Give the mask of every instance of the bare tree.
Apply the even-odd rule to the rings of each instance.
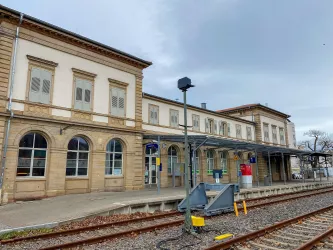
[[[333,148],[333,141],[331,137],[326,133],[322,131],[313,129],[308,131],[303,135],[310,137],[309,140],[302,141],[300,142],[298,147],[303,149],[305,150],[309,150],[315,152],[328,152],[332,150]],[[320,162],[319,161],[319,157],[312,157],[314,158],[310,161],[312,168],[316,168]]]

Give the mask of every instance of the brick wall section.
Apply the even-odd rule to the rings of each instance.
[[[261,142],[263,137],[262,136],[262,131],[261,133],[262,129],[260,116],[259,114],[255,114],[254,116],[254,120],[256,124],[255,125],[255,130],[256,142]]]
[[[13,38],[8,36],[0,35],[0,111],[5,111],[6,109],[6,102],[8,90],[10,74],[11,59],[12,55],[13,47]]]
[[[138,129],[142,129],[142,82],[143,76],[140,76],[136,75],[136,79],[135,96],[135,127]]]

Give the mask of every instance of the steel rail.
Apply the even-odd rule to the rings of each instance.
[[[329,229],[323,233],[314,238],[307,242],[302,245],[295,250],[309,250],[313,249],[314,246],[319,243],[324,239],[333,234],[333,228],[331,228]]]
[[[49,238],[66,235],[69,235],[86,231],[93,230],[101,229],[103,228],[128,224],[143,221],[149,221],[161,218],[172,216],[176,216],[182,214],[177,211],[166,213],[161,214],[138,218],[121,221],[112,222],[103,224],[94,225],[86,227],[77,228],[61,231],[33,235],[24,237],[2,240],[0,242],[2,245],[24,241],[36,239],[42,239]],[[333,188],[329,190],[327,190],[299,196],[289,197],[285,199],[275,200],[277,201],[271,201],[247,206],[247,210],[258,208],[288,201],[300,198],[308,197],[329,192],[333,192]],[[205,216],[205,219],[209,219],[213,217],[210,216]],[[270,196],[266,197],[262,197],[261,199],[266,199],[270,198]],[[288,195],[290,194],[282,194],[278,196]],[[243,207],[240,207],[239,210],[243,210]],[[255,198],[257,200],[261,200],[256,198]],[[311,190],[314,191],[316,190]]]
[[[333,209],[333,205],[320,209],[300,216],[299,216],[286,220],[279,222],[278,223],[264,228],[250,233],[246,234],[218,244],[213,245],[205,249],[206,250],[216,250],[227,249],[231,247],[236,244],[238,244],[263,236],[268,233],[275,231],[281,228],[282,228],[306,218],[310,217],[319,213],[322,213]]]
[[[329,192],[333,192],[333,189],[329,190],[314,193],[297,196],[287,198],[278,200],[264,202],[264,203],[255,204],[247,206],[247,210],[261,207],[275,204],[289,201],[297,199],[302,198],[310,197],[315,195],[329,193]],[[243,207],[239,207],[238,210],[242,210],[244,209]]]
[[[126,220],[107,223],[78,228],[71,229],[67,230],[34,235],[18,238],[9,239],[0,241],[2,245],[6,244],[11,243],[28,240],[36,239],[40,239],[54,237],[64,235],[68,235],[77,233],[90,230],[95,230],[107,227],[123,225],[142,221],[149,221],[166,217],[172,216],[181,215],[181,213],[177,211],[166,213],[156,215],[152,215],[150,216],[131,219]]]
[[[245,199],[241,199],[235,202],[238,204],[242,203],[243,201],[250,202],[265,199],[266,197],[266,199],[279,197],[288,195],[299,194],[304,193],[313,192],[325,189],[333,189],[333,186],[329,187],[325,187],[319,188],[308,190],[303,190],[295,192],[289,192],[280,194],[270,195],[262,197],[251,198]]]
[[[140,228],[136,229],[132,229],[121,232],[114,233],[101,236],[94,237],[77,241],[70,242],[62,244],[42,248],[39,250],[52,250],[69,248],[74,247],[81,245],[88,244],[97,243],[101,242],[105,240],[109,240],[129,235],[136,233],[138,234],[146,232],[154,231],[160,229],[179,225],[184,223],[184,219],[179,219],[174,221],[163,223],[156,225],[145,227]]]

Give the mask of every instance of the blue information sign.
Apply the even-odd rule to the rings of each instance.
[[[146,146],[147,149],[155,148],[158,149],[158,144],[156,143],[148,143]]]

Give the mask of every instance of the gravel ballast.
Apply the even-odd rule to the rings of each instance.
[[[132,235],[129,237],[108,241],[92,245],[82,246],[76,249],[115,249],[120,250],[125,249],[178,249],[203,249],[214,243],[213,240],[214,236],[225,233],[231,233],[236,236],[242,234],[265,227],[277,222],[304,214],[333,204],[333,193],[327,193],[320,195],[298,199],[291,201],[255,209],[249,210],[247,215],[244,215],[242,211],[238,217],[231,213],[220,216],[216,216],[211,219],[206,220],[206,225],[205,230],[211,232],[205,232],[196,236],[188,235],[184,235],[172,241],[168,241],[163,243],[160,248],[155,247],[162,240],[175,237],[182,234],[181,227],[175,227],[138,235]],[[28,242],[0,246],[2,250],[13,249],[36,249],[36,243],[32,241]],[[59,244],[59,239],[50,239],[46,242],[48,246]],[[88,236],[98,236],[99,232],[94,233],[92,230]],[[96,221],[92,220],[88,220],[83,224],[89,224]],[[142,226],[149,226],[150,222],[144,222]],[[104,229],[110,233],[117,228],[111,229]],[[78,234],[76,240],[82,239]],[[71,225],[74,227],[80,225]]]
[[[236,236],[242,234],[248,233],[251,231],[257,230],[283,220],[298,216],[333,204],[333,194],[330,193],[309,197],[274,205],[251,210],[249,210],[247,215],[240,213],[239,217],[237,217],[232,213],[221,216],[217,216],[212,219],[206,220],[206,230],[216,230],[222,233],[231,233]],[[156,246],[159,241],[180,235],[181,231],[181,227],[175,227],[166,229],[140,235],[134,237],[124,238],[114,241],[108,241],[93,245],[85,246],[80,249],[87,249],[91,250],[96,249],[111,249],[115,250],[140,249],[158,249]],[[199,240],[193,236],[185,235],[176,240],[164,243],[161,249],[179,250],[180,249],[203,249],[214,243],[213,238],[220,233],[213,231],[211,232],[198,234]],[[183,246],[189,244],[195,244],[200,241],[202,241],[198,244],[184,248]]]

